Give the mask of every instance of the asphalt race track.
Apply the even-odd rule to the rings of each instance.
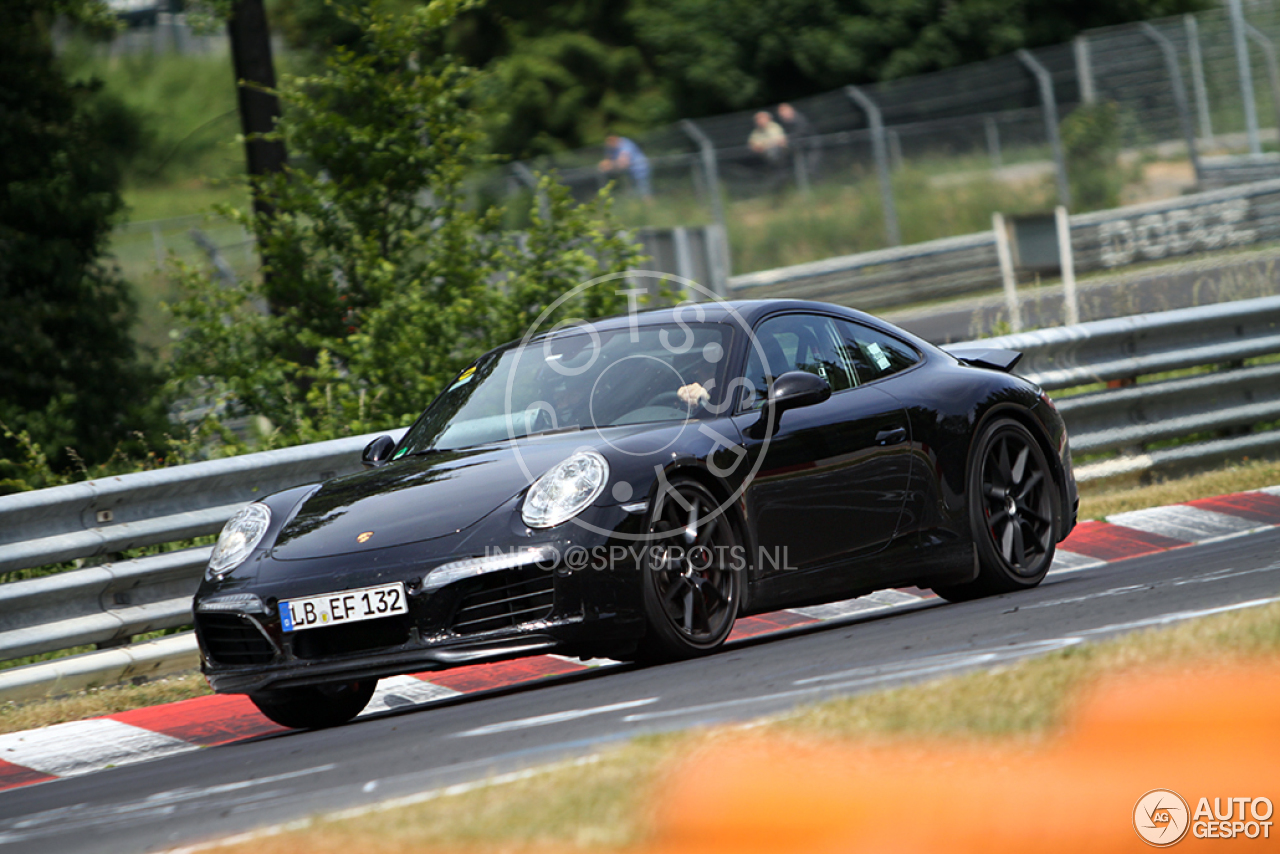
[[[1140,557],[1054,574],[1034,591],[963,604],[947,604],[935,599],[876,614],[830,621],[736,642],[710,658],[645,669],[627,666],[605,668],[366,717],[338,729],[273,735],[0,793],[0,851],[100,854],[163,850],[320,813],[340,810],[590,753],[597,747],[638,734],[740,720],[781,712],[802,703],[982,667],[1102,637],[1280,599],[1280,528],[1270,528]]]

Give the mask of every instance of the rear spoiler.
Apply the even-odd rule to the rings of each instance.
[[[1017,351],[995,348],[985,348],[970,345],[956,348],[943,347],[944,350],[965,364],[1009,373],[1021,359],[1023,354]]]

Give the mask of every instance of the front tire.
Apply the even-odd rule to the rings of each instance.
[[[732,630],[740,606],[743,560],[734,523],[726,512],[713,513],[720,504],[703,484],[691,479],[676,479],[659,490],[651,509],[645,557],[641,564],[646,631],[635,656],[646,663],[683,659],[711,653],[721,646]]]
[[[261,694],[250,694],[250,699],[267,718],[282,726],[299,729],[316,729],[337,726],[350,721],[362,711],[373,696],[377,679],[361,681],[275,690]]]
[[[953,602],[1033,588],[1044,579],[1055,554],[1059,498],[1052,470],[1038,442],[1024,425],[1009,419],[1000,419],[984,430],[976,446],[967,489],[970,523],[978,559],[978,577],[969,583],[933,588],[938,595]]]

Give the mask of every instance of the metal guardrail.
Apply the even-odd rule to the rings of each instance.
[[[375,434],[119,476],[0,497],[0,571],[31,568],[82,558],[108,557],[130,549],[167,544],[215,534],[237,509],[262,495],[360,470],[360,451]],[[70,691],[120,678],[153,677],[192,668],[198,663],[194,638],[188,634],[124,647],[134,635],[191,624],[191,600],[212,547],[202,546],[132,559],[108,560],[96,566],[0,585],[0,659],[7,660],[91,644],[116,648],[0,672],[0,699],[26,699],[55,691]]]
[[[1051,391],[1217,364],[1227,370],[1059,398],[1076,455],[1124,451],[1118,458],[1076,466],[1080,481],[1150,470],[1172,471],[1232,458],[1280,450],[1280,430],[1241,432],[1280,419],[1280,363],[1241,367],[1243,360],[1280,353],[1280,296],[1115,319],[972,342],[970,346],[1003,347],[1025,353],[1018,372]],[[370,435],[0,497],[0,569],[17,569],[213,534],[238,507],[262,494],[359,469],[359,454]],[[196,666],[195,639],[188,633],[145,644],[114,647],[141,633],[190,624],[190,601],[208,555],[208,546],[99,565],[36,579],[0,585],[0,658],[8,659],[92,643],[111,649],[0,672],[0,699],[25,699],[120,679],[149,678]],[[1230,434],[1146,454],[1140,446],[1197,433]]]
[[[784,297],[827,300],[868,311],[998,288],[1002,281],[993,232],[983,232],[908,246],[838,257],[794,266],[732,276],[729,281],[730,294],[739,298]],[[1075,274],[1116,268],[1177,256],[1280,240],[1280,180],[1272,180],[1069,217]]]
[[[1230,459],[1280,451],[1280,429],[1249,433],[1254,426],[1280,421],[1280,363],[1242,367],[1244,360],[1280,353],[1280,296],[1079,324],[982,340],[982,345],[1024,352],[1016,372],[1051,391],[1102,382],[1121,384],[1117,388],[1059,398],[1056,403],[1067,424],[1074,454],[1124,451],[1121,458],[1076,466],[1077,480],[1086,481],[1137,472],[1174,473]],[[1146,454],[1144,445],[1206,433],[1234,434]],[[1128,385],[1139,377],[1207,366],[1220,366],[1213,373]]]

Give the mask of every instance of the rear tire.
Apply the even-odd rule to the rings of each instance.
[[[734,523],[726,512],[711,514],[720,504],[703,484],[691,479],[675,479],[658,492],[651,507],[645,558],[641,563],[646,632],[633,658],[644,663],[657,663],[705,655],[719,649],[732,630],[740,606],[742,577],[742,556]]]
[[[959,601],[1033,588],[1044,579],[1055,554],[1057,522],[1060,515],[1058,487],[1045,455],[1029,430],[1015,420],[999,419],[985,429],[976,446],[967,489],[970,524],[978,558],[979,571],[975,581],[932,588],[943,599]]]
[[[250,694],[250,699],[267,718],[282,726],[299,729],[316,729],[337,726],[350,721],[362,711],[372,697],[377,683],[376,678],[362,681],[276,690],[260,694]]]

